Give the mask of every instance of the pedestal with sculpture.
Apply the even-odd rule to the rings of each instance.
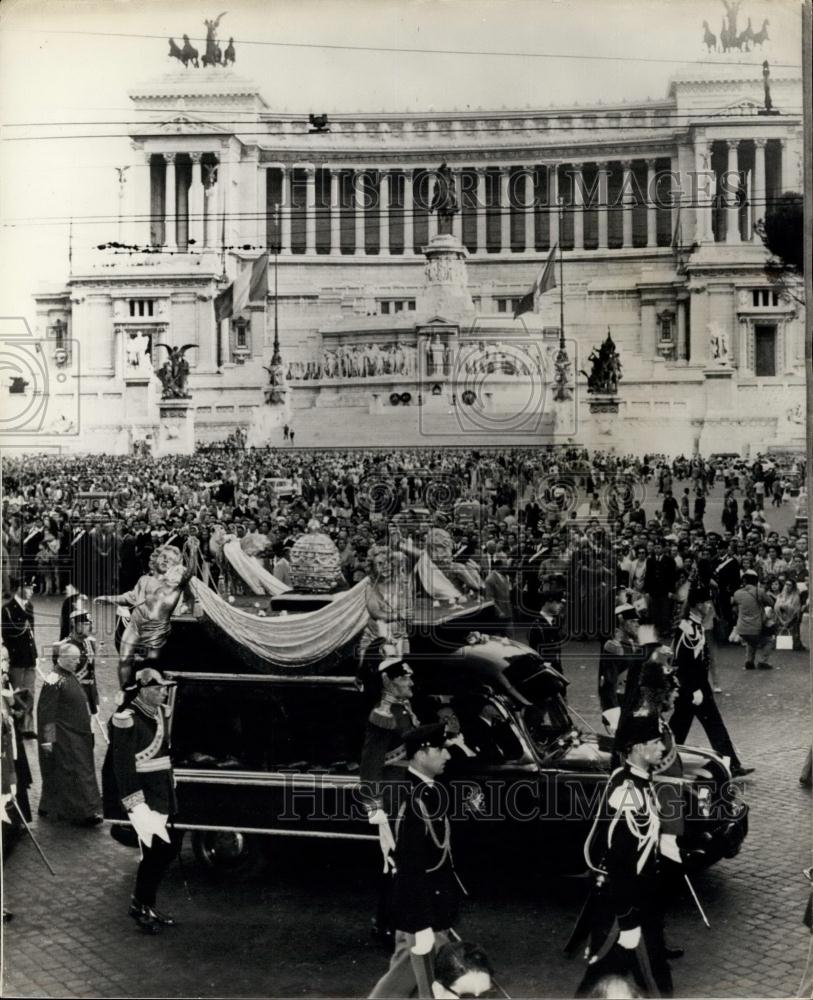
[[[268,382],[263,389],[263,403],[254,410],[247,432],[246,447],[265,447],[275,442],[283,426],[291,424],[291,408],[284,368],[280,354],[276,351],[269,366],[263,366],[268,375]]]
[[[607,337],[599,347],[592,350],[588,360],[591,365],[591,372],[581,371],[587,380],[590,414],[617,414],[619,409],[618,385],[622,377],[622,368],[618,351],[608,328]]]
[[[187,344],[179,347],[157,344],[168,351],[168,358],[156,373],[162,385],[162,397],[159,404],[159,417],[155,448],[156,456],[179,454],[188,455],[193,453],[195,448],[195,412],[187,386],[189,371],[189,364],[185,356],[187,351],[197,345]]]

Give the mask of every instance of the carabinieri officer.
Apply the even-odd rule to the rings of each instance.
[[[616,747],[624,759],[624,765],[612,774],[607,791],[607,828],[605,861],[611,924],[608,933],[605,925],[596,924],[589,952],[588,968],[576,994],[585,997],[601,976],[610,973],[634,976],[645,996],[672,996],[672,979],[664,939],[663,916],[659,890],[658,853],[665,847],[651,773],[660,763],[665,751],[659,718],[656,714],[648,713],[622,719],[616,738]]]
[[[170,822],[177,809],[168,738],[169,709],[165,704],[167,691],[175,683],[165,680],[157,669],[145,668],[136,672],[133,683],[126,688],[124,704],[111,718],[109,726],[110,743],[102,772],[106,812],[124,810],[138,837],[141,854],[129,914],[143,931],[155,935],[164,927],[176,925],[174,918],[155,907],[158,886],[167,868],[180,850],[182,835]]]

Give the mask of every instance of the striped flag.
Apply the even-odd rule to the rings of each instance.
[[[558,244],[551,248],[551,250],[544,266],[537,277],[528,293],[520,299],[514,312],[514,319],[527,312],[536,311],[539,297],[549,290],[556,287],[555,274],[555,256]]]
[[[218,322],[239,314],[246,308],[249,302],[265,301],[268,293],[268,254],[264,254],[254,260],[250,268],[243,268],[235,281],[217,295],[214,301],[215,315]]]

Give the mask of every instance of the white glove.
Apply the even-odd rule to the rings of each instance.
[[[640,942],[641,938],[641,928],[639,926],[619,933],[618,944],[623,948],[630,950],[634,950]]]
[[[379,826],[383,824],[388,824],[388,819],[386,813],[380,808],[376,808],[368,813],[368,824]]]
[[[605,710],[601,716],[605,728],[610,736],[614,736],[617,730],[621,712],[620,708],[616,707]]]
[[[428,927],[415,933],[415,943],[411,950],[415,955],[425,955],[431,952],[435,943],[435,935],[432,928]]]
[[[692,697],[692,702],[694,706],[700,706],[703,702],[704,698],[703,691],[699,690],[694,691]]]
[[[384,873],[390,871],[394,872],[396,869],[393,853],[395,848],[395,841],[388,821],[385,816],[384,822],[379,825],[379,842],[384,862]]]
[[[144,803],[139,803],[127,814],[140,840],[149,848],[152,844],[153,837],[157,836],[166,842],[171,843],[166,827],[168,816],[159,813],[151,809]]]
[[[151,811],[145,802],[141,802],[128,812],[128,817],[139,839],[145,846],[149,847],[152,845],[153,833],[151,819]]]
[[[11,805],[14,795],[14,786],[12,786],[12,791],[8,794],[0,794],[0,822],[5,823],[11,823]]]
[[[665,857],[678,864],[682,864],[682,859],[679,847],[676,839],[676,835],[672,834],[661,834],[659,844],[660,853]]]

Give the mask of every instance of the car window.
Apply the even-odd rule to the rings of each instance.
[[[364,730],[365,706],[359,691],[334,686],[289,688],[248,680],[221,682],[189,680],[180,677],[173,716],[172,743],[174,759],[179,766],[267,771],[288,770],[318,772],[328,770],[351,774],[357,770]]]

